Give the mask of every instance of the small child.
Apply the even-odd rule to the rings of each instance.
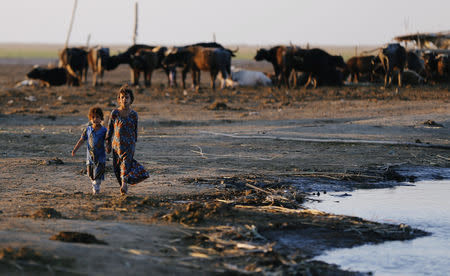
[[[88,116],[90,124],[83,132],[80,138],[72,151],[72,156],[74,156],[76,152],[87,139],[87,158],[86,162],[88,175],[92,182],[92,190],[94,195],[100,193],[100,189],[101,181],[104,180],[105,165],[106,161],[105,144],[105,138],[107,129],[101,124],[104,118],[102,109],[98,107],[94,107],[89,110]]]
[[[106,150],[109,154],[112,150],[114,172],[119,183],[121,194],[125,195],[128,189],[128,185],[134,185],[144,180],[150,176],[142,165],[141,165],[134,159],[135,147],[137,141],[138,127],[138,116],[137,112],[131,109],[131,104],[133,103],[134,99],[133,91],[126,85],[124,85],[118,90],[117,101],[120,108],[112,110],[109,119],[108,130],[106,136]]]

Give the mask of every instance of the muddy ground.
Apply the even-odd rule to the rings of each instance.
[[[101,195],[93,197],[84,166],[85,154],[84,146],[73,158],[70,153],[87,121],[87,110],[94,105],[102,107],[107,115],[114,108],[117,89],[129,79],[129,69],[125,65],[105,74],[104,85],[94,88],[89,83],[80,87],[15,87],[36,61],[9,60],[0,64],[0,271],[7,274],[113,275],[183,274],[259,274],[350,275],[363,273],[343,271],[333,265],[310,260],[326,249],[395,240],[411,239],[428,233],[403,225],[382,224],[304,209],[307,200],[320,200],[320,194],[334,190],[347,191],[357,188],[391,187],[414,179],[396,174],[396,168],[450,167],[450,94],[448,85],[410,86],[400,89],[380,89],[381,84],[366,84],[304,89],[242,88],[215,92],[208,88],[209,76],[202,74],[203,87],[198,93],[189,89],[167,88],[164,74],[157,72],[151,88],[136,87],[133,108],[139,113],[139,136],[135,158],[147,168],[151,175],[148,180],[130,188],[129,196],[121,197],[109,160]],[[270,72],[268,64],[237,60],[236,66]]]

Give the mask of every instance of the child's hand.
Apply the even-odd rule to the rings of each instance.
[[[111,152],[111,144],[108,142],[106,142],[105,145],[105,149],[107,154],[110,154]]]
[[[75,156],[76,151],[74,150],[72,150],[71,155],[72,157]]]

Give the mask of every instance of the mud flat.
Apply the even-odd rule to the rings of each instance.
[[[401,185],[406,181],[414,181],[414,176],[403,176],[395,173],[403,167],[419,166],[449,168],[450,91],[446,85],[381,90],[378,85],[366,86],[325,87],[316,89],[300,89],[244,88],[237,90],[212,91],[207,88],[208,76],[203,76],[204,88],[198,93],[189,90],[166,88],[163,74],[156,74],[153,88],[135,88],[136,100],[132,107],[139,113],[139,135],[135,157],[152,173],[150,179],[131,188],[128,197],[121,197],[109,161],[101,195],[92,197],[84,166],[85,155],[83,149],[73,158],[69,154],[87,121],[86,112],[93,105],[100,105],[107,115],[114,107],[116,91],[129,77],[128,67],[122,67],[106,74],[104,86],[35,88],[15,86],[24,76],[31,65],[8,64],[0,66],[0,177],[0,273],[31,274],[36,271],[70,275],[101,274],[124,275],[168,274],[197,273],[204,274],[229,273],[343,275],[362,274],[342,270],[336,266],[312,260],[326,249],[395,240],[407,240],[429,234],[400,222],[396,224],[377,223],[354,217],[335,215],[303,208],[306,201],[320,199],[320,193],[365,188],[377,188]],[[299,243],[289,243],[293,236]]]

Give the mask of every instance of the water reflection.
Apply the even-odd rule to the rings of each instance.
[[[327,252],[316,259],[337,264],[346,269],[361,271],[372,271],[376,275],[450,275],[450,180],[417,181],[414,186],[403,186],[387,189],[365,190],[359,190],[347,193],[352,196],[338,197],[341,193],[329,193],[319,197],[325,201],[318,203],[310,203],[307,207],[332,213],[356,216],[366,219],[381,222],[398,224],[403,223],[432,233],[433,235],[408,241],[387,242],[377,245],[366,245],[348,249],[340,249]]]

